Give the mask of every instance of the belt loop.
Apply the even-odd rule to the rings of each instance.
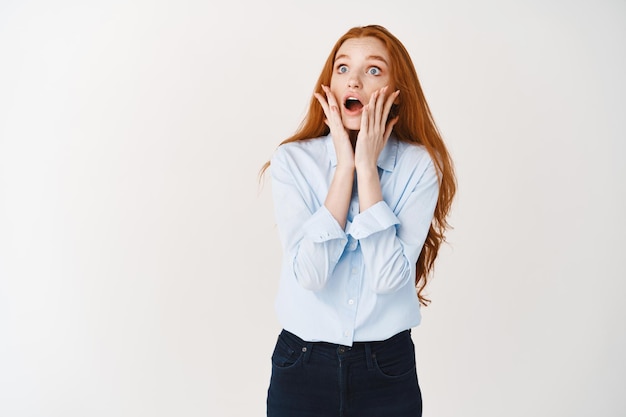
[[[369,343],[365,343],[365,352],[367,364],[368,371],[373,369],[373,361],[371,349],[371,344]]]
[[[303,361],[305,364],[308,363],[313,347],[313,343],[311,342],[306,342],[306,346],[303,347],[304,355]]]

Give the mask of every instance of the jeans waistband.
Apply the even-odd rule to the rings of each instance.
[[[307,342],[296,335],[286,330],[282,330],[281,337],[295,349],[301,349],[304,354],[304,363],[308,363],[312,353],[315,352],[327,357],[352,358],[362,358],[366,360],[368,370],[373,368],[373,360],[376,356],[376,352],[384,350],[386,345],[391,348],[397,343],[402,343],[403,340],[410,339],[411,329],[401,332],[383,341],[361,342],[354,342],[352,346],[348,346],[326,342]]]
[[[375,351],[387,344],[392,344],[404,338],[410,337],[411,333],[410,329],[401,332],[387,339],[381,341],[361,342],[354,342],[352,346],[348,346],[344,345],[326,342],[309,342],[302,339],[298,336],[284,329],[281,332],[283,337],[299,345],[305,346],[309,345],[324,349],[333,350],[340,349],[346,351],[355,351],[368,350]]]

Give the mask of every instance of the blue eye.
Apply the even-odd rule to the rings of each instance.
[[[370,67],[367,71],[368,74],[373,75],[379,75],[381,72],[380,68],[376,67]]]
[[[345,65],[340,65],[338,68],[338,72],[340,73],[344,73],[348,72],[348,67]]]

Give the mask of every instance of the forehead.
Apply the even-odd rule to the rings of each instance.
[[[382,41],[375,37],[367,36],[369,37],[352,38],[345,41],[338,50],[335,56],[335,60],[340,56],[346,56],[350,58],[382,57],[387,62],[389,62],[389,55],[386,47]]]

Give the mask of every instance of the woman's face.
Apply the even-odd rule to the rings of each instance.
[[[340,107],[343,124],[347,130],[359,130],[362,110],[363,106],[369,102],[371,94],[385,86],[389,85],[388,94],[394,91],[395,87],[392,83],[390,72],[390,61],[388,52],[382,41],[373,37],[347,39],[336,53],[330,87]]]

